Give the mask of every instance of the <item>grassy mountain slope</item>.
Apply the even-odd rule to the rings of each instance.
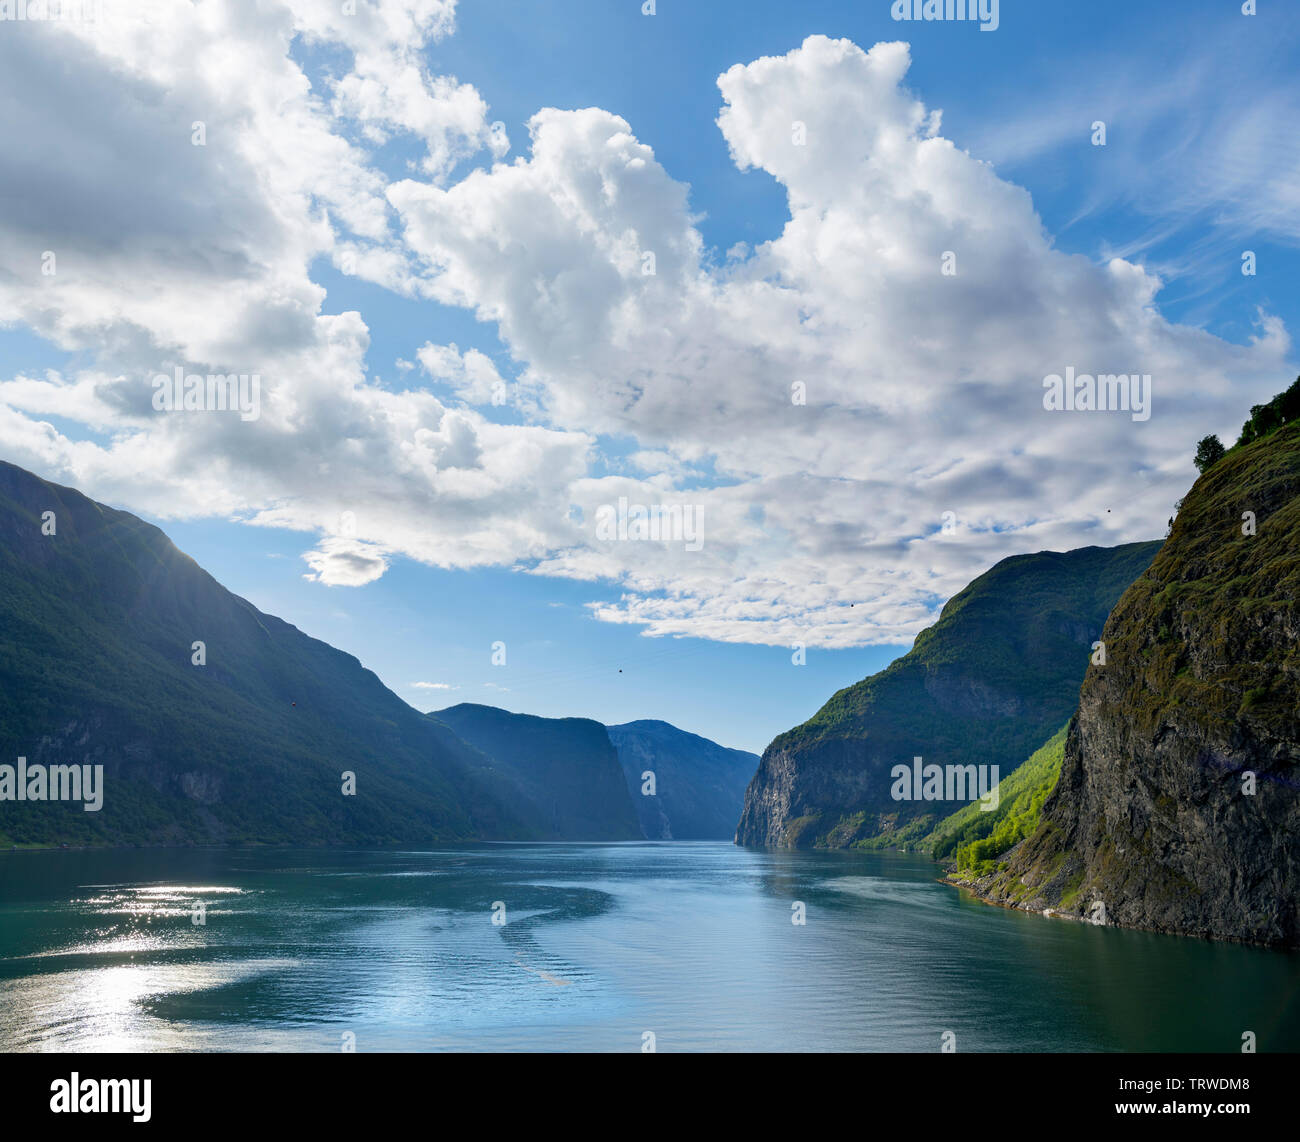
[[[958,873],[985,873],[996,867],[998,857],[1035,831],[1039,823],[1043,806],[1059,778],[1068,727],[1062,727],[1053,737],[999,784],[998,808],[984,812],[976,802],[965,806],[943,821],[918,846],[930,852],[935,859],[951,861]]]
[[[978,802],[970,802],[933,825],[929,818],[917,818],[895,832],[859,842],[857,847],[868,849],[897,847],[925,852],[966,876],[972,867],[986,873],[996,866],[996,857],[1036,830],[1044,802],[1058,780],[1067,727],[1063,728],[998,784],[998,808],[984,811]]]
[[[952,811],[950,803],[893,801],[890,796],[889,767],[919,755],[929,764],[995,764],[1007,775],[1067,720],[1075,705],[1092,645],[1121,592],[1148,566],[1161,544],[1149,541],[1110,549],[1091,547],[1065,553],[1047,552],[1004,559],[947,602],[937,623],[920,634],[911,650],[883,671],[834,695],[810,721],[776,738],[766,750],[748,793],[737,837],[739,843],[779,847],[846,846],[901,830],[920,817],[927,830]]]

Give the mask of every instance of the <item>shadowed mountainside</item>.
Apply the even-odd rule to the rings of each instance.
[[[431,714],[493,760],[494,765],[516,789],[529,819],[535,822],[541,840],[576,839],[598,841],[640,839],[642,835],[615,748],[601,723],[581,718],[552,719],[514,713],[491,706],[464,703]]]
[[[86,813],[80,803],[0,801],[0,838],[9,843],[292,843],[409,844],[491,837],[531,837],[535,832],[486,758],[398,698],[355,659],[226,591],[154,526],[0,461],[0,763],[104,765],[103,809]],[[344,770],[356,774],[356,796],[342,795]],[[204,643],[205,665],[194,665],[194,642]],[[53,534],[42,534],[45,512],[52,512]]]
[[[660,720],[640,720],[606,728],[622,765],[629,790],[646,838],[686,840],[732,840],[743,803],[745,790],[759,763],[758,755],[728,748]],[[643,795],[643,773],[654,773],[655,795]]]

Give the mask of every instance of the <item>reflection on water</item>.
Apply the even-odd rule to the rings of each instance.
[[[1300,1050],[1300,955],[1080,925],[988,907],[938,882],[931,862],[898,854],[754,853],[725,844],[468,845],[432,852],[151,851],[0,853],[0,1050],[338,1050],[349,1033],[360,1050],[641,1050],[643,1032],[654,1031],[658,1050],[937,1050],[942,1032],[955,1032],[959,1050],[1238,1050],[1244,1031],[1255,1031],[1260,1051]],[[803,902],[806,924],[791,923],[796,902]]]

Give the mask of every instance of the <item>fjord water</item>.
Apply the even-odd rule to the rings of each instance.
[[[1300,1050],[1300,955],[1078,924],[988,907],[937,881],[935,864],[906,854],[754,852],[722,843],[471,845],[426,852],[223,850],[20,852],[0,854],[0,1050],[339,1050],[350,1032],[359,1051],[469,1049],[639,1051],[651,1031],[658,1050],[763,1050],[937,1051],[944,1031],[955,1032],[958,1051],[1237,1051],[1244,1031],[1256,1032],[1259,1051]],[[791,923],[796,901],[805,905],[806,924]],[[206,909],[206,924],[192,923],[198,902]],[[492,923],[496,904],[504,904],[504,924]]]

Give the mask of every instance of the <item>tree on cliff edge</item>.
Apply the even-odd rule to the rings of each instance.
[[[1198,443],[1194,461],[1199,472],[1203,473],[1226,454],[1226,449],[1216,434],[1204,436]]]

